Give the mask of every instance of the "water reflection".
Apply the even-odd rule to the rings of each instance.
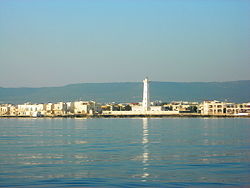
[[[248,119],[221,119],[217,120],[211,119],[205,120],[196,118],[180,119],[165,118],[165,119],[91,119],[81,121],[72,119],[34,121],[31,128],[26,126],[26,121],[0,119],[0,185],[4,187],[61,187],[65,186],[90,187],[130,187],[185,187],[233,186],[238,187],[250,185],[249,176],[250,154],[249,148],[250,144],[249,136],[250,128]]]
[[[149,137],[148,124],[148,120],[147,118],[143,118],[142,120],[143,126],[143,134],[142,139],[143,151],[142,160],[143,166],[143,170],[142,181],[147,181],[147,177],[148,178],[150,174],[149,175],[148,170],[149,162],[148,164],[149,158],[149,142],[148,135]]]

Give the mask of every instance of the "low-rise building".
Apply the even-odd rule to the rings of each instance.
[[[240,110],[242,110],[238,113],[248,113],[246,114],[250,115],[250,102],[246,103],[238,104],[243,106],[240,106]]]
[[[0,107],[0,116],[16,116],[18,114],[17,111],[17,106],[12,104],[1,104]]]
[[[201,114],[208,115],[249,115],[250,113],[250,103],[243,103],[239,104],[226,102],[222,102],[214,100],[212,101],[202,101],[204,102],[200,104],[199,109]]]
[[[131,111],[138,112],[144,112],[145,110],[141,103],[131,103]],[[159,104],[155,105],[151,105],[149,106],[147,111],[151,111],[154,112],[159,111],[163,111],[163,106]],[[154,102],[153,104],[155,104]]]
[[[73,106],[72,104],[74,114],[88,114],[90,109],[91,109],[91,106],[88,101],[77,101],[73,102]]]
[[[8,116],[10,113],[10,106],[7,104],[3,104],[1,105],[0,106],[0,116]]]
[[[163,111],[163,107],[161,106],[150,106],[150,111],[159,111],[157,112],[162,111]]]
[[[27,103],[23,104],[17,105],[17,110],[18,114],[16,115],[21,116],[39,116],[44,115],[46,111],[45,110],[45,104],[36,104]]]
[[[250,103],[243,103],[239,104],[231,103],[226,103],[226,114],[244,115],[249,115],[250,113]]]
[[[132,103],[130,104],[131,106],[131,111],[138,112],[143,111],[143,108],[141,103]]]
[[[76,102],[72,102],[72,104],[70,108],[76,116],[77,115],[81,114],[84,115],[98,113],[100,113],[101,109],[101,106],[94,101],[74,101]]]
[[[49,103],[45,104],[45,112],[46,110],[45,114],[46,116],[50,116],[54,115],[54,104],[52,103]]]
[[[194,102],[180,101],[174,101],[168,104],[164,104],[163,106],[163,110],[168,111],[176,111],[182,113],[196,113],[199,111],[197,110],[199,105],[198,102]]]
[[[200,113],[206,115],[221,115],[225,113],[226,113],[225,102],[215,101],[217,100],[209,101],[207,100],[202,102],[199,106]]]
[[[67,106],[65,102],[57,102],[59,103],[54,103],[53,106],[53,115],[57,116],[66,115],[67,113]]]
[[[10,105],[9,109],[10,107],[9,115],[12,116],[17,116],[18,114],[18,110],[16,105]]]

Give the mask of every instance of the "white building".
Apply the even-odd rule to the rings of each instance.
[[[226,103],[226,112],[227,114],[242,115],[250,115],[250,103],[243,103],[239,104],[231,103]]]
[[[142,106],[142,104],[140,103],[136,104],[131,104],[131,111],[135,112],[139,112],[143,111]]]
[[[72,111],[72,113],[76,115],[79,114],[85,114],[83,115],[89,114],[93,114],[97,112],[99,113],[101,110],[101,106],[99,105],[94,101],[74,101],[76,102],[72,102],[70,106],[70,111]]]
[[[73,111],[74,114],[88,114],[91,108],[91,104],[87,101],[76,101],[72,103]]]
[[[67,106],[65,102],[57,102],[59,103],[54,103],[53,106],[53,114],[57,116],[64,115],[67,113]]]
[[[150,111],[159,111],[157,112],[162,111],[163,111],[163,107],[161,106],[151,106],[150,109]]]
[[[38,104],[24,103],[26,104],[17,105],[17,109],[19,117],[20,116],[37,116],[44,115],[46,111],[45,110],[45,104]]]
[[[224,107],[225,109],[225,103],[223,102],[218,101],[214,100],[212,101],[202,101],[204,102],[200,105],[199,109],[200,107],[201,114],[208,115],[219,115],[225,113]]]
[[[245,103],[239,104],[223,102],[218,101],[214,100],[215,101],[205,101],[199,106],[201,114],[208,115],[249,115],[250,113],[250,103]]]
[[[53,108],[54,110],[54,104],[52,103],[47,103],[45,106],[46,115],[49,116],[53,115],[54,113]]]

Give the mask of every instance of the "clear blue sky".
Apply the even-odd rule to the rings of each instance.
[[[246,0],[135,0],[81,0],[0,0],[0,87],[23,87],[59,86],[72,83],[101,82],[121,82],[140,81],[146,76],[155,81],[217,81],[250,80],[250,1]]]

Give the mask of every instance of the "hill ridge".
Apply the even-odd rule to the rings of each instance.
[[[87,83],[69,84],[64,86],[54,87],[49,87],[31,88],[27,87],[17,88],[6,88],[0,87],[0,103],[10,103],[17,104],[27,102],[41,103],[64,101],[72,101],[81,99],[84,100],[94,100],[98,102],[137,102],[141,101],[142,95],[142,82],[115,82],[111,83]],[[167,102],[175,100],[190,101],[215,100],[214,99],[223,101],[225,100],[235,102],[250,102],[250,80],[240,80],[238,81],[216,82],[171,82],[151,81],[150,85],[151,101],[158,100]]]

